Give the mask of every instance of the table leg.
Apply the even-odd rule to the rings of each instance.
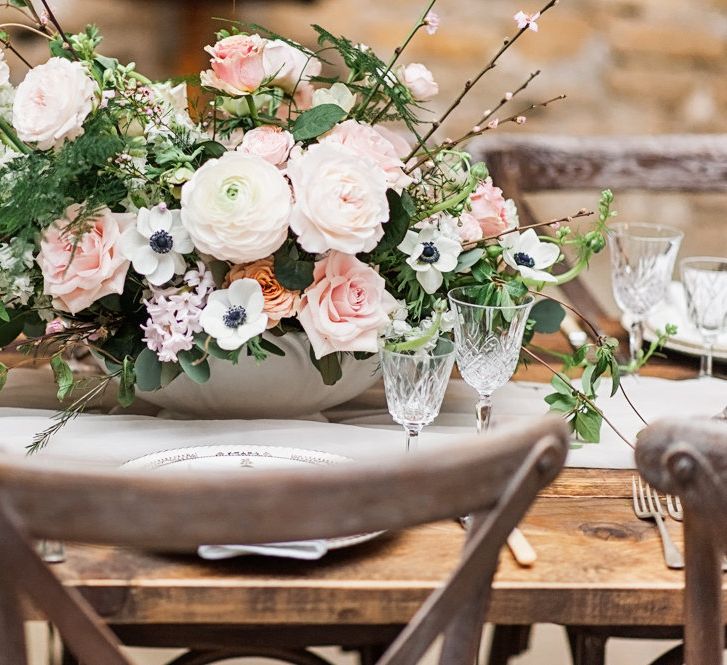
[[[603,634],[593,633],[585,629],[573,627],[568,627],[567,630],[572,655],[573,665],[605,665],[605,661],[607,636]]]
[[[512,657],[519,655],[528,650],[531,631],[531,626],[525,625],[495,625],[490,647],[488,661],[488,665],[506,665]]]

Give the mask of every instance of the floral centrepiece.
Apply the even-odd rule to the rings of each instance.
[[[515,204],[494,184],[485,164],[475,162],[462,146],[470,139],[507,124],[522,125],[529,110],[562,99],[562,95],[510,114],[506,109],[535,75],[485,113],[463,136],[436,142],[434,133],[495,62],[527,32],[534,33],[553,1],[534,14],[517,13],[515,34],[434,123],[425,104],[440,92],[435,76],[424,64],[404,61],[405,48],[417,34],[434,35],[443,23],[430,1],[394,56],[382,61],[371,48],[314,26],[318,44],[313,50],[278,35],[234,24],[218,33],[216,43],[206,46],[210,66],[198,75],[204,103],[189,101],[186,85],[151,81],[134,67],[99,53],[100,36],[93,26],[76,35],[55,33],[56,19],[38,26],[50,39],[52,58],[30,70],[15,90],[4,57],[0,58],[0,337],[5,345],[25,331],[28,349],[50,353],[62,399],[75,390],[62,354],[77,345],[89,346],[106,364],[110,376],[98,381],[119,380],[119,402],[129,404],[140,381],[146,391],[162,387],[183,373],[199,383],[209,379],[208,357],[237,362],[242,353],[261,361],[279,351],[274,338],[293,332],[307,335],[313,361],[326,384],[336,382],[344,353],[365,359],[383,346],[409,351],[426,350],[453,328],[446,303],[448,289],[483,284],[487,305],[517,303],[546,284],[561,284],[577,275],[603,246],[611,193],[604,194],[596,223],[583,231],[573,221],[593,214],[585,211],[544,224],[521,225]],[[554,331],[564,312],[558,304],[535,307],[526,335]],[[568,413],[571,422],[599,416],[587,400]],[[602,360],[610,347],[600,341],[593,379],[614,365]],[[573,267],[554,272],[566,249],[573,255]],[[584,351],[574,364],[593,365],[592,354]],[[86,406],[83,394],[70,410],[71,416]],[[25,9],[31,23],[38,14],[30,1]],[[344,68],[329,63],[331,52],[340,55]]]

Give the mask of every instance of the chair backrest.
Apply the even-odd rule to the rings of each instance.
[[[686,560],[685,620],[686,665],[721,665],[723,661],[724,637],[722,590],[722,564],[727,547],[727,421],[666,420],[652,425],[639,435],[636,450],[636,460],[640,472],[657,490],[679,496],[683,504]]]
[[[25,665],[21,622],[16,599],[26,594],[57,626],[71,650],[81,661],[98,665],[129,665],[113,636],[78,593],[64,587],[35,554],[30,539],[37,538],[160,549],[164,551],[189,551],[202,543],[258,543],[338,536],[377,530],[391,530],[471,513],[475,519],[459,564],[446,585],[432,595],[381,660],[381,665],[414,665],[439,634],[445,634],[442,662],[464,664],[474,662],[499,550],[540,490],[556,476],[565,461],[569,437],[563,421],[547,418],[533,424],[504,429],[441,453],[421,454],[297,471],[245,472],[243,483],[238,473],[208,475],[135,473],[104,469],[85,470],[41,460],[0,457],[0,665]],[[274,515],[276,519],[260,519],[261,515]]]
[[[524,196],[529,193],[557,190],[612,189],[616,191],[633,190],[701,192],[727,192],[727,135],[676,135],[587,137],[569,136],[505,135],[484,137],[471,145],[470,151],[476,159],[485,161],[496,184],[503,189],[506,196],[515,200],[523,226],[541,222]],[[576,279],[560,287],[581,313],[594,322],[606,314],[581,279]],[[559,267],[564,271],[569,268],[565,263]]]

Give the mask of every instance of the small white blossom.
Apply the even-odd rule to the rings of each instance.
[[[166,205],[161,204],[151,209],[141,208],[138,213],[136,225],[126,230],[121,237],[121,250],[125,257],[132,262],[135,271],[140,274],[146,276],[148,282],[156,287],[168,282],[176,274],[183,274],[187,268],[183,255],[192,252],[194,247],[188,233],[182,224],[180,210],[168,210]]]
[[[266,329],[268,318],[264,311],[264,299],[261,286],[256,280],[245,278],[235,281],[226,289],[215,291],[209,296],[207,304],[200,317],[200,322],[205,332],[213,338],[222,350],[236,350],[252,338],[260,334]]]
[[[419,232],[409,231],[398,249],[409,256],[406,261],[416,272],[416,276],[424,291],[430,294],[434,294],[443,282],[443,273],[451,272],[455,269],[462,247],[460,243],[445,235],[433,226],[428,226]]]
[[[560,249],[556,244],[540,241],[534,229],[528,229],[524,233],[512,232],[500,239],[500,244],[503,248],[503,259],[505,263],[519,272],[524,279],[540,282],[557,282],[556,277],[544,270],[556,262],[560,254]]]

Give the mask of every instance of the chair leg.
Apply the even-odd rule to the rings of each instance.
[[[13,587],[0,580],[0,665],[27,665],[27,657],[23,622],[20,612],[18,598]]]
[[[522,625],[495,625],[492,637],[488,661],[488,665],[506,665],[512,657],[522,654],[529,648],[529,644],[531,631],[532,626]]]
[[[591,632],[586,629],[575,627],[568,627],[567,629],[570,645],[573,665],[605,665],[605,661],[607,636]]]

